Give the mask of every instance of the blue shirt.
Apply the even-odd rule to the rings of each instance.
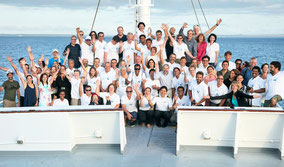
[[[247,86],[249,81],[252,77],[252,70],[250,70],[250,69],[246,67],[246,69],[245,67],[242,71],[242,75],[244,76],[244,81],[242,83],[246,86]]]
[[[238,103],[237,98],[232,97],[232,105],[235,107],[239,107]]]
[[[50,60],[49,58],[48,68],[51,68],[52,67],[55,60],[54,59],[55,58],[51,58]],[[62,65],[64,61],[62,58],[61,59],[60,57],[61,63]],[[56,60],[58,62],[59,59]]]

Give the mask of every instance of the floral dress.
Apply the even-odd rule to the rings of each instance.
[[[51,89],[50,85],[44,85],[41,83],[40,82],[39,89],[39,94],[40,92],[39,99],[39,106],[50,106],[51,102]]]

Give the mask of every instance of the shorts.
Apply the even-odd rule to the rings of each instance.
[[[4,99],[3,102],[3,107],[16,107],[16,102],[14,101],[12,101]]]
[[[273,99],[275,99],[277,103],[281,101],[282,101],[282,97],[279,95],[275,95],[269,100],[265,100],[264,105],[264,107],[270,107],[271,101]]]

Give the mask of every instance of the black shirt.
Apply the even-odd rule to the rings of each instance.
[[[60,91],[65,90],[65,97],[69,102],[70,105],[71,99],[71,84],[68,79],[64,76],[62,79],[61,76],[57,76],[56,80],[57,81],[53,82],[52,86],[56,88],[57,88],[57,97],[59,97]]]
[[[75,46],[72,46],[71,43],[70,44],[66,46],[64,52],[67,50],[68,47],[70,49],[70,53],[69,54],[68,59],[73,59],[74,61],[74,65],[75,63],[74,67],[76,68],[79,68],[81,65],[79,61],[79,58],[81,54],[81,48],[79,44],[75,44]]]
[[[167,57],[167,61],[169,61],[170,60],[170,56],[173,52],[173,46],[170,45],[170,40],[168,39],[166,43],[166,48],[165,46]]]
[[[123,34],[124,35],[120,38],[117,34],[116,36],[119,38],[119,42],[123,42],[127,41],[127,36]],[[123,55],[123,53],[120,53],[119,55],[120,61],[122,59]]]

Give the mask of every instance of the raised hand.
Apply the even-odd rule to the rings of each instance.
[[[79,32],[80,30],[80,28],[78,26],[76,29],[76,32]]]
[[[127,64],[129,64],[131,60],[130,55],[128,55],[127,58]]]
[[[49,63],[49,59],[46,58],[45,60],[45,64],[47,67]]]
[[[44,54],[42,54],[39,60],[40,61],[44,61]]]
[[[178,95],[177,97],[175,93],[174,98],[175,102],[178,98]]]
[[[121,41],[119,44],[119,45],[121,49],[124,45],[124,42]]]
[[[9,62],[12,62],[12,60],[11,56],[8,56],[7,58]]]
[[[221,17],[220,19],[218,19],[216,24],[219,25],[220,25],[222,21]]]
[[[27,49],[28,53],[31,53],[32,51],[31,46],[28,46]]]
[[[30,61],[34,61],[34,57],[33,54],[30,54]]]
[[[106,96],[106,100],[109,101],[110,100],[110,96]]]
[[[83,58],[79,57],[79,62],[82,63],[82,59]]]
[[[152,34],[152,30],[149,26],[148,31],[150,36]]]
[[[137,37],[138,36],[134,35],[134,40],[137,41]]]
[[[140,87],[139,83],[135,83],[135,85],[133,87],[134,90],[138,90],[139,86]]]
[[[188,27],[188,23],[185,22],[182,27],[183,29]]]

